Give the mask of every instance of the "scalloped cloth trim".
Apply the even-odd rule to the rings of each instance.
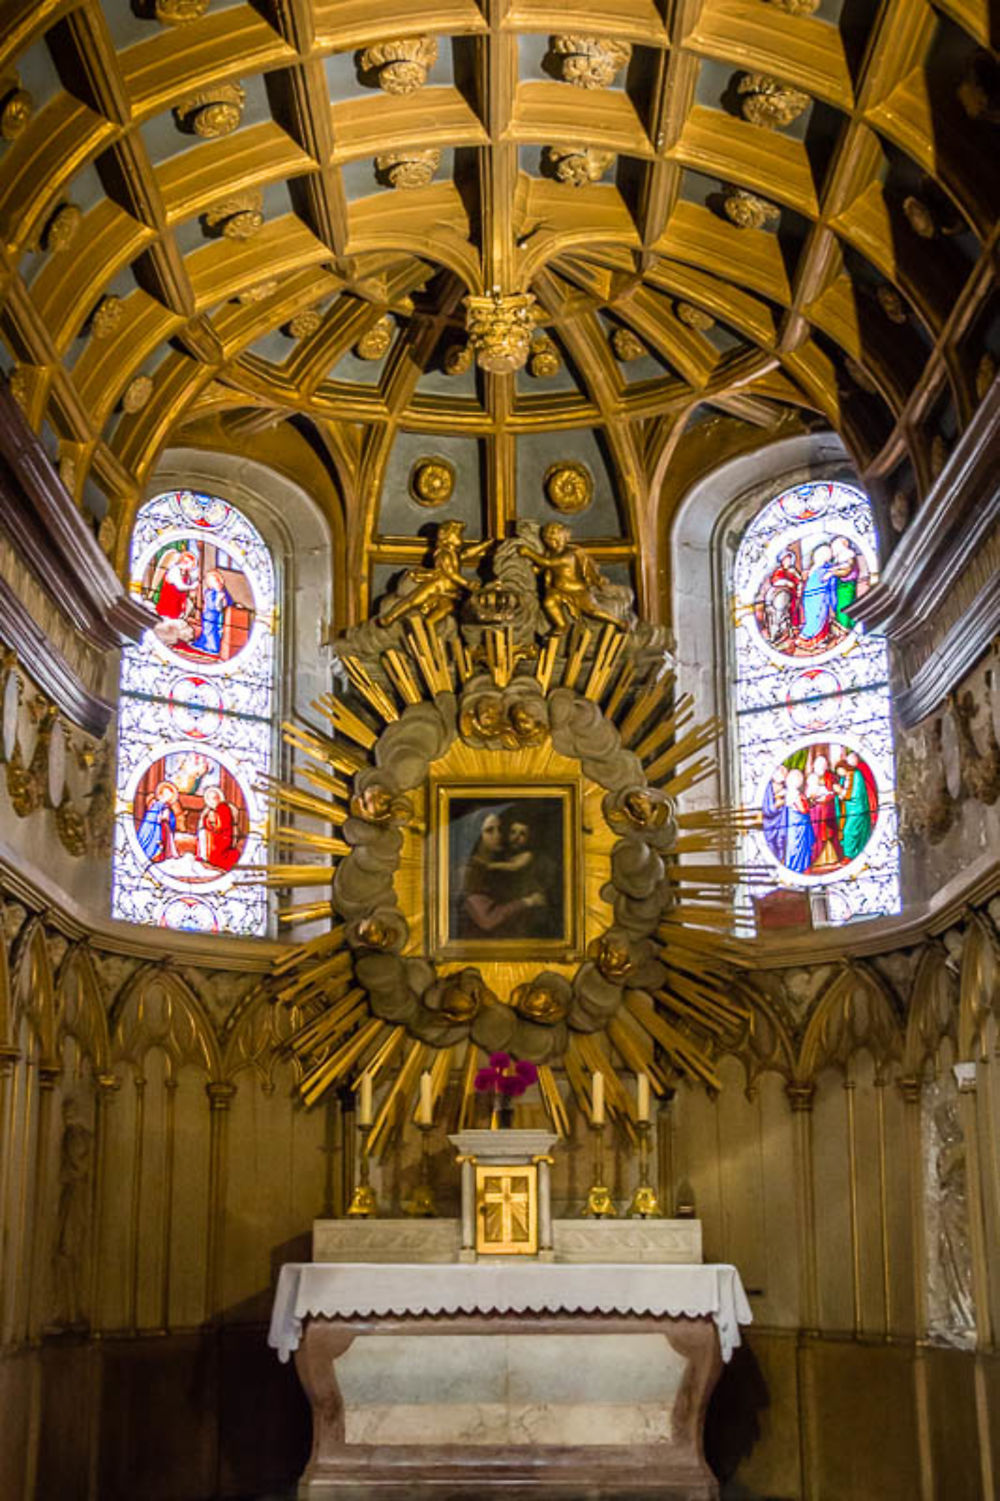
[[[727,1362],[741,1341],[740,1326],[752,1323],[752,1314],[737,1268],[724,1264],[668,1266],[613,1263],[589,1266],[528,1262],[514,1266],[498,1266],[494,1263],[466,1264],[294,1263],[282,1266],[267,1340],[285,1363],[299,1344],[305,1319],[318,1318],[544,1313],[644,1315],[658,1317],[711,1317],[718,1329],[722,1359]]]

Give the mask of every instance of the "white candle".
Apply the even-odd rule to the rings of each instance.
[[[604,1101],[604,1081],[603,1072],[595,1071],[592,1076],[592,1096],[591,1125],[596,1126],[602,1126],[605,1120]]]
[[[642,1122],[648,1122],[650,1115],[650,1084],[648,1076],[644,1072],[640,1072],[637,1076],[637,1121]]]
[[[361,1076],[359,1091],[358,1118],[358,1125],[365,1127],[371,1126],[373,1117],[373,1081],[370,1073],[366,1072]]]
[[[426,1071],[421,1074],[418,1120],[418,1125],[431,1126],[433,1119],[432,1082],[431,1072]]]

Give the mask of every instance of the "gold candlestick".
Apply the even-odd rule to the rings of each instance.
[[[435,1217],[437,1212],[433,1189],[430,1181],[429,1160],[429,1135],[434,1126],[429,1122],[420,1122],[417,1127],[421,1134],[421,1156],[418,1182],[411,1198],[404,1207],[407,1214],[413,1217]]]
[[[639,1181],[627,1212],[627,1217],[634,1218],[663,1217],[655,1190],[648,1181],[649,1173],[649,1143],[651,1132],[651,1126],[648,1120],[637,1121],[637,1129],[639,1133]]]
[[[609,1189],[604,1183],[604,1122],[595,1125],[592,1121],[591,1128],[594,1133],[595,1146],[594,1165],[594,1181],[589,1190],[586,1204],[583,1213],[583,1217],[602,1218],[618,1217]]]
[[[359,1142],[358,1179],[346,1215],[353,1217],[376,1217],[378,1212],[375,1192],[370,1183],[370,1168],[367,1141],[371,1127],[368,1123],[357,1126]]]

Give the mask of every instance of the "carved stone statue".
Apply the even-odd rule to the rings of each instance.
[[[542,608],[558,634],[565,632],[573,622],[587,617],[620,626],[624,623],[620,609],[614,610],[601,603],[598,596],[606,596],[610,586],[585,550],[571,542],[571,529],[562,523],[554,522],[544,526],[541,531],[542,552],[521,543],[517,549],[542,575]]]
[[[925,1118],[926,1168],[925,1189],[928,1213],[928,1324],[931,1335],[944,1343],[966,1346],[974,1340],[976,1323],[972,1279],[972,1260],[968,1213],[966,1152],[956,1099],[944,1096],[940,1085],[928,1093],[929,1115]]]
[[[476,544],[463,544],[464,523],[456,520],[442,522],[438,528],[430,568],[407,569],[399,594],[392,604],[378,617],[377,624],[388,628],[406,615],[415,611],[423,615],[428,624],[433,626],[450,616],[463,593],[477,591],[479,583],[464,576],[463,569],[469,568],[483,556],[492,544],[492,538]]]
[[[79,1109],[75,1101],[67,1099],[62,1106],[63,1126],[60,1153],[60,1186],[54,1254],[56,1325],[66,1328],[78,1328],[86,1323],[82,1295],[90,1217],[90,1185],[92,1166],[93,1134],[80,1120]]]

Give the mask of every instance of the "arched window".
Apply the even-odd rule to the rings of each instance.
[[[887,646],[882,638],[866,634],[852,616],[852,605],[872,586],[878,571],[873,509],[862,491],[836,481],[799,484],[770,500],[747,527],[736,553],[732,577],[735,714],[740,802],[761,812],[763,826],[747,835],[749,860],[769,868],[778,884],[814,888],[813,915],[829,923],[896,913],[900,904],[893,752]]]
[[[255,788],[270,769],[273,735],[276,612],[274,565],[270,551],[249,519],[223,499],[185,489],[158,495],[139,510],[133,531],[130,564],[131,588],[160,618],[140,643],[123,652],[120,683],[117,790],[112,915],[128,921],[205,932],[258,935],[266,931],[267,904],[263,888],[239,883],[239,869],[265,858],[266,810]]]

